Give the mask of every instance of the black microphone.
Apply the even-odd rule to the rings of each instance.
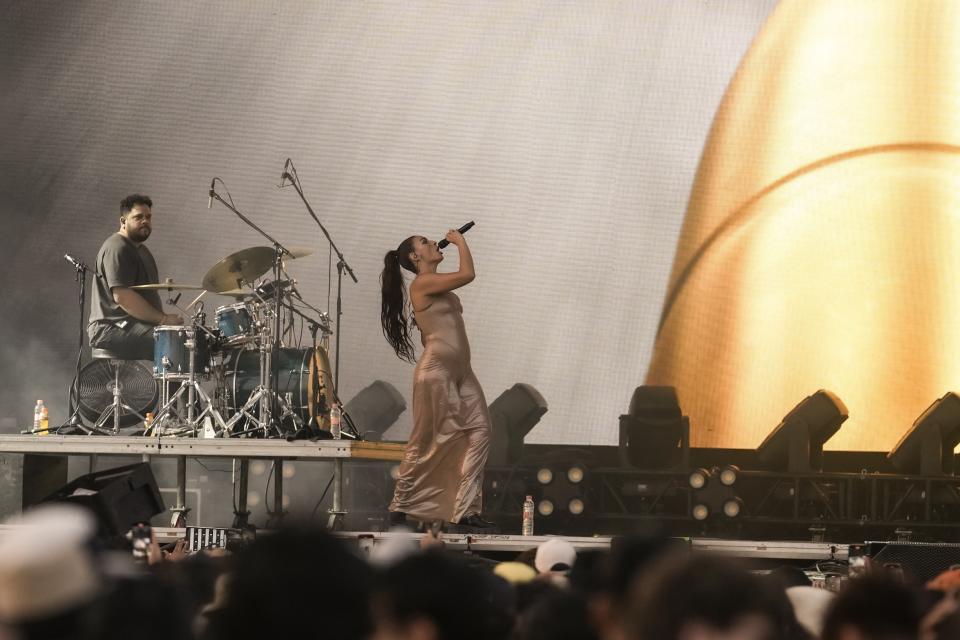
[[[292,176],[288,172],[288,168],[291,163],[291,159],[287,158],[284,165],[283,170],[281,177],[281,181],[279,187],[282,188],[286,186],[284,181],[289,178],[292,184]]]
[[[215,184],[216,178],[212,178],[209,192],[208,209],[212,208],[213,201],[215,193]]]
[[[83,262],[76,258],[68,254],[65,254],[64,257],[68,262],[78,269],[86,271],[88,268]]]
[[[458,231],[462,234],[466,232],[473,227],[475,223],[474,221],[471,221],[459,228]],[[438,248],[443,249],[451,243],[448,240],[444,239],[438,242]]]

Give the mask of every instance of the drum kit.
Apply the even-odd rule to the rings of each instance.
[[[329,315],[304,301],[280,263],[272,278],[260,279],[274,267],[279,258],[274,247],[258,246],[232,253],[210,268],[199,286],[171,282],[133,286],[133,290],[166,290],[174,306],[184,291],[202,291],[183,311],[186,324],[157,326],[154,331],[155,342],[153,376],[159,389],[155,418],[146,426],[145,435],[220,437],[282,437],[317,436],[329,431],[330,408],[338,404],[328,356],[331,329]],[[306,349],[283,343],[280,327],[292,327],[298,318],[310,329],[311,343]],[[235,298],[238,302],[216,307],[213,326],[207,326],[202,298],[208,292]],[[309,255],[310,251],[290,249],[283,258],[293,259]]]

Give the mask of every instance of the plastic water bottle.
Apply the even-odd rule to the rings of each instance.
[[[33,429],[36,433],[41,427],[41,423],[44,406],[42,399],[38,399],[35,406],[33,420]]]
[[[534,502],[531,495],[527,495],[523,503],[522,516],[522,536],[532,536],[534,532]]]
[[[342,411],[340,405],[337,403],[332,403],[330,410],[330,431],[333,439],[341,439],[341,421]]]

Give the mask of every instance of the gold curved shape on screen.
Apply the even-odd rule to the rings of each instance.
[[[690,416],[692,445],[754,448],[795,404],[821,387],[834,391],[850,409],[850,418],[827,446],[836,449],[888,450],[931,401],[960,384],[960,290],[955,283],[960,270],[960,43],[960,2],[919,3],[909,0],[785,0],[769,19],[740,66],[717,113],[698,170],[679,243],[647,383],[676,385],[684,411]]]

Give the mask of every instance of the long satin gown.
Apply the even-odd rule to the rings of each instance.
[[[488,456],[491,424],[484,393],[470,365],[470,351],[462,316],[462,305],[455,293],[447,292],[433,297],[430,305],[414,314],[425,347],[414,371],[413,404],[413,426],[400,467],[390,511],[401,511],[418,520],[459,522],[462,517],[481,512],[483,470]]]

